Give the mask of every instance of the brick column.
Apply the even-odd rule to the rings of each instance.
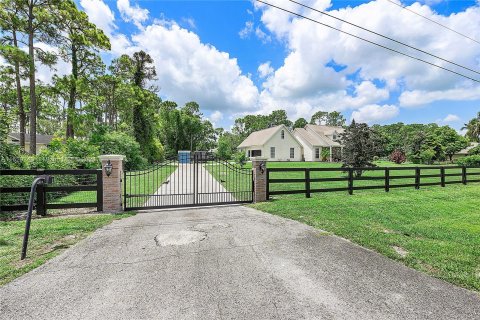
[[[264,158],[254,157],[256,158],[251,158],[252,162],[253,177],[254,183],[254,192],[253,199],[254,203],[267,201],[267,178],[266,159]]]
[[[120,155],[103,155],[99,157],[101,161],[102,165],[103,187],[103,212],[116,213],[123,211],[122,200],[122,185],[121,185],[123,177],[123,162],[126,156]],[[110,176],[106,176],[105,167],[109,160],[112,165],[112,171]]]

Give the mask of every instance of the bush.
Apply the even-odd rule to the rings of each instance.
[[[469,156],[472,155],[480,155],[480,145],[477,146],[469,150],[468,154]]]
[[[22,155],[22,151],[20,147],[16,145],[4,143],[0,143],[0,169],[9,169],[20,168],[23,166]]]
[[[100,168],[101,166],[98,156],[99,156],[99,147],[91,144],[85,140],[73,139],[69,138],[66,142],[64,146],[64,151],[67,155],[75,164],[75,168],[82,169],[93,169]]]
[[[52,150],[48,148],[44,148],[36,156],[30,155],[25,155],[24,158],[25,164],[28,169],[75,169],[75,162],[67,156],[67,154],[62,150]]]
[[[92,139],[92,143],[96,144],[99,148],[101,154],[113,154],[124,155],[126,156],[125,167],[126,170],[134,170],[143,169],[147,166],[148,162],[143,156],[138,142],[132,137],[125,133],[119,132],[111,132],[100,135],[95,135],[95,139]]]
[[[245,152],[238,152],[234,155],[234,159],[236,163],[242,167],[246,164],[248,160],[246,155]]]
[[[436,154],[434,150],[430,149],[425,149],[427,150],[423,150],[420,154],[420,157],[422,161],[423,164],[429,164],[427,165],[433,164],[434,159]]]
[[[457,164],[461,166],[480,166],[480,155],[470,155],[472,156],[467,156],[463,158],[461,158],[457,160]]]
[[[406,160],[406,156],[401,150],[397,149],[395,150],[394,150],[390,156],[390,160],[393,162],[397,164],[401,164],[405,162]]]

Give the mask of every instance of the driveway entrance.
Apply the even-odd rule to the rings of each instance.
[[[352,243],[302,224],[241,206],[219,206],[142,212],[133,217],[113,222],[43,266],[0,288],[0,319],[250,319],[463,319],[477,319],[480,312],[480,300],[478,294],[428,276]]]

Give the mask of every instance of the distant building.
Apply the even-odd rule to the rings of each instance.
[[[279,126],[273,127],[251,133],[238,147],[238,149],[244,152],[247,157],[262,157],[272,161],[302,161],[302,146],[285,125],[281,125]]]
[[[298,128],[291,132],[283,125],[262,130],[251,133],[238,147],[239,150],[244,151],[247,157],[262,157],[272,161],[335,161],[340,160],[341,156],[342,145],[339,141],[344,129],[341,127],[314,125],[309,124],[303,128]]]
[[[48,146],[53,138],[55,136],[51,135],[41,135],[37,134],[36,137],[36,149],[37,153],[42,149]],[[20,145],[20,133],[9,133],[7,136],[7,143],[16,144],[16,145]],[[25,146],[25,151],[29,152],[30,146],[29,135],[27,134],[26,133]]]
[[[454,160],[467,156],[470,150],[480,145],[479,143],[473,142],[467,147],[461,150],[454,154],[453,159]]]
[[[309,124],[302,128],[296,128],[293,132],[293,134],[302,145],[303,149],[304,161],[339,161],[341,158],[342,146],[340,142],[341,135],[345,130],[341,127],[333,126],[315,125]]]

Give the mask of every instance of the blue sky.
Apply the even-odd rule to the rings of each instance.
[[[459,129],[480,110],[480,87],[473,82],[395,55],[378,48],[267,7],[248,1],[191,1],[77,0],[93,21],[112,37],[113,51],[103,56],[107,60],[124,52],[129,53],[142,49],[150,53],[156,62],[161,97],[183,103],[190,100],[199,101],[204,114],[218,125],[229,129],[235,117],[250,113],[266,113],[279,108],[286,109],[292,121],[301,116],[307,118],[317,110],[340,110],[349,120],[353,118],[370,123],[419,122],[438,122]],[[303,0],[301,2],[390,36],[475,69],[480,69],[480,45],[449,31],[439,27],[384,0],[368,1]],[[432,0],[420,2],[408,1],[402,3],[410,8],[463,33],[476,38],[480,25],[480,9],[477,1],[451,1]],[[284,0],[269,0],[274,3],[316,19],[325,19]],[[384,44],[395,45],[330,20],[321,20],[328,23]]]

